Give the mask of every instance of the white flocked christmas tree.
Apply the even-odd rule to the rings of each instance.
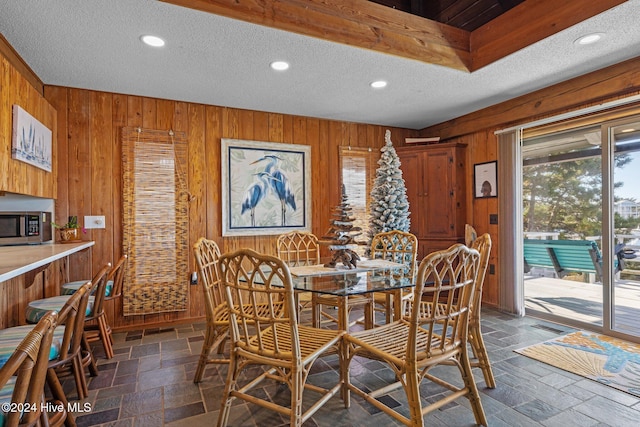
[[[370,206],[369,245],[375,234],[395,230],[408,232],[410,228],[410,213],[405,184],[400,167],[400,162],[391,140],[391,133],[388,129],[385,134],[385,145],[381,149],[381,157],[379,161],[373,188],[370,197]]]

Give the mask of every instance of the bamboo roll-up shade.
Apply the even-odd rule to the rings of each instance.
[[[344,185],[348,201],[352,209],[352,213],[355,218],[354,225],[362,228],[362,234],[355,240],[362,241],[366,241],[368,235],[370,214],[369,197],[374,182],[376,169],[375,166],[379,156],[379,151],[366,148],[340,147],[340,157],[342,176],[342,184]]]
[[[123,169],[123,249],[130,257],[123,292],[123,314],[127,316],[186,310],[188,306],[188,202],[189,198],[186,169],[187,161],[187,142],[185,133],[125,127],[122,131]]]

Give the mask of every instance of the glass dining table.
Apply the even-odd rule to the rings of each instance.
[[[289,268],[292,278],[293,289],[300,292],[308,292],[346,298],[357,295],[366,295],[371,296],[371,304],[366,308],[371,311],[370,315],[373,316],[373,293],[383,291],[392,292],[393,297],[398,299],[403,290],[415,285],[401,274],[394,274],[394,271],[405,268],[404,264],[378,259],[360,261],[357,267],[349,269],[343,266],[327,267],[320,265],[298,266]],[[400,304],[394,304],[394,319],[400,317],[401,313],[396,313],[400,308]]]

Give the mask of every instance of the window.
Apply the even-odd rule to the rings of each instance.
[[[353,224],[359,227],[363,230],[361,236],[355,240],[362,241],[368,241],[369,219],[369,197],[375,178],[376,163],[379,153],[368,148],[340,147],[340,159],[342,175],[342,185],[343,185],[350,204],[353,209],[353,214],[356,219]]]

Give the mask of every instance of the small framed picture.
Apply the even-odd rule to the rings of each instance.
[[[491,161],[493,162],[480,163],[474,165],[474,194],[475,198],[482,198],[497,197],[497,161]]]

